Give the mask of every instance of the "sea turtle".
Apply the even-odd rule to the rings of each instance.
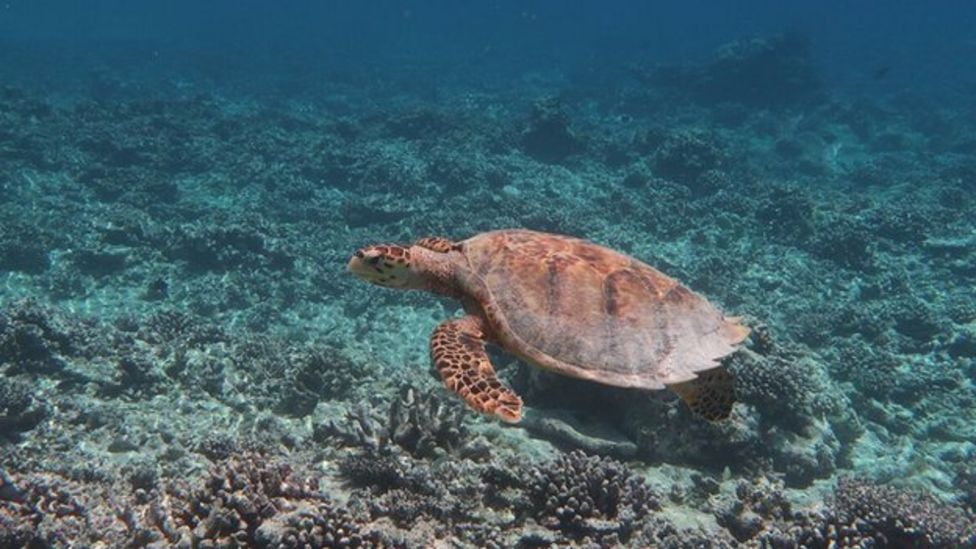
[[[498,380],[484,346],[489,341],[525,361],[557,373],[613,386],[652,390],[668,388],[678,394],[694,412],[713,422],[728,417],[735,399],[731,375],[717,362],[737,349],[750,332],[737,318],[725,317],[716,307],[672,278],[627,255],[578,238],[514,229],[485,232],[459,242],[437,237],[422,238],[411,245],[374,245],[357,250],[348,262],[348,270],[363,279],[385,287],[425,290],[460,300],[467,315],[444,321],[432,334],[430,348],[432,361],[447,387],[460,395],[472,409],[513,423],[521,420],[522,399]]]

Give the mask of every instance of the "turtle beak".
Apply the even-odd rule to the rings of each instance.
[[[350,259],[347,265],[347,270],[356,276],[372,283],[380,284],[383,280],[385,275],[383,271],[379,266],[382,260],[382,256],[377,254],[377,250],[365,249],[361,249],[354,254]]]
[[[362,250],[359,250],[350,258],[347,264],[347,270],[356,276],[363,277],[373,271],[368,264],[364,261],[365,255]]]
[[[391,245],[380,245],[360,249],[348,261],[347,270],[357,277],[380,286],[403,289],[419,288],[423,286],[422,281],[410,272],[408,260],[409,255],[402,247]]]

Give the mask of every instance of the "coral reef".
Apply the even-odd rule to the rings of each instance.
[[[660,145],[655,152],[653,160],[656,173],[668,179],[691,185],[700,177],[711,170],[719,169],[724,155],[716,144],[699,133],[685,132],[676,132],[669,135]]]
[[[926,548],[947,547],[970,548],[976,546],[976,524],[962,510],[945,505],[928,496],[860,480],[845,478],[839,481],[835,491],[833,505],[818,512],[797,513],[790,524],[771,525],[758,538],[771,547],[909,547]]]
[[[758,538],[770,524],[789,520],[793,514],[792,507],[785,495],[781,483],[761,478],[750,481],[739,481],[734,488],[734,493],[725,498],[719,498],[711,504],[716,519],[737,541],[744,542]]]
[[[198,347],[211,343],[226,341],[227,336],[220,327],[207,322],[200,318],[182,311],[163,309],[155,312],[136,326],[138,337],[148,343],[172,346],[180,348],[191,348]]]
[[[470,447],[466,444],[471,442],[464,421],[466,410],[458,403],[449,401],[439,390],[420,393],[411,387],[404,387],[391,403],[385,416],[363,404],[349,411],[343,421],[330,421],[318,426],[316,430],[318,439],[333,437],[373,452],[388,452],[397,447],[415,457],[433,457],[458,451],[479,453],[478,445]]]
[[[0,233],[0,270],[35,275],[43,274],[49,269],[51,263],[47,247],[51,239],[42,231],[26,225],[14,218],[8,218],[4,216],[2,220],[3,229]]]
[[[762,416],[768,416],[771,420],[788,424],[792,422],[801,425],[810,417],[813,397],[820,391],[817,372],[818,365],[813,360],[807,359],[798,354],[782,351],[770,356],[762,356],[745,349],[733,356],[729,367],[736,380],[736,395],[741,401],[755,406]]]
[[[585,455],[581,452],[575,451],[568,454],[561,454],[553,462],[532,470],[527,474],[526,487],[535,520],[544,527],[562,532],[571,539],[587,539],[599,544],[627,543],[640,521],[661,506],[656,496],[622,464],[611,459]]]
[[[231,360],[240,371],[249,371],[257,383],[254,393],[262,403],[267,402],[275,412],[288,416],[303,417],[312,413],[317,403],[322,400],[348,398],[354,394],[353,388],[369,379],[371,372],[365,364],[352,360],[337,349],[320,344],[292,344],[277,338],[255,335],[236,344],[232,351]]]
[[[0,313],[0,364],[6,365],[8,374],[27,372],[49,373],[63,368],[63,360],[60,354],[73,352],[75,346],[71,335],[64,327],[53,322],[48,312],[35,303],[27,301],[8,308]]]
[[[676,92],[687,94],[704,103],[713,104],[727,102],[738,103],[752,107],[779,108],[793,106],[809,100],[820,91],[819,77],[810,57],[810,45],[806,38],[797,34],[781,34],[774,36],[741,40],[729,43],[719,48],[709,63],[700,66],[666,67],[658,69],[648,77],[650,83],[674,88]]]
[[[46,407],[35,398],[31,386],[25,382],[5,377],[0,379],[0,440],[16,440],[19,433],[29,431],[39,424],[47,415]]]
[[[16,86],[30,71],[10,55],[0,106],[0,546],[254,546],[697,547],[969,547],[973,545],[976,340],[976,240],[973,229],[976,134],[970,110],[873,76],[854,94],[817,73],[822,46],[791,34],[736,41],[699,63],[624,71],[587,60],[578,67],[534,72],[512,67],[493,77],[480,61],[457,81],[409,62],[307,74],[287,68],[268,80],[211,59],[161,75],[169,50],[123,75],[106,62],[65,85],[81,55],[60,66],[41,56],[59,78]],[[511,356],[493,355],[493,362],[531,408],[521,426],[501,426],[469,412],[427,372],[429,332],[457,311],[425,294],[384,292],[349,280],[343,270],[349,252],[369,241],[409,242],[427,234],[457,239],[504,226],[577,234],[628,253],[672,275],[751,326],[751,342],[724,364],[735,374],[738,403],[729,422],[699,422],[667,391],[646,393],[539,375]]]
[[[366,547],[379,545],[377,535],[362,531],[363,526],[345,511],[331,503],[310,480],[295,476],[287,465],[269,462],[262,456],[246,455],[239,458],[232,458],[224,465],[211,473],[200,486],[172,491],[167,507],[153,512],[161,514],[151,518],[169,543],[197,543],[205,538],[218,545],[227,544],[266,547],[308,546],[315,547]]]
[[[551,98],[536,102],[533,106],[528,127],[522,136],[522,146],[527,154],[545,162],[559,162],[583,149],[583,144],[572,132],[569,127],[569,119],[563,107],[557,99]]]
[[[180,547],[390,547],[394,545],[326,497],[311,480],[295,475],[287,465],[257,454],[245,454],[226,460],[200,479],[172,481],[165,486],[151,486],[102,498],[107,486],[87,486],[51,475],[36,475],[4,477],[0,492],[0,541],[6,546],[57,546],[81,542],[113,546]]]
[[[837,484],[835,510],[841,523],[856,524],[864,531],[862,535],[866,540],[873,536],[877,543],[898,546],[932,547],[961,545],[965,544],[971,546],[976,542],[976,524],[961,510],[947,506],[928,496],[851,478],[844,478]]]
[[[0,495],[0,544],[11,547],[54,546],[65,546],[80,542],[84,543],[94,541],[95,535],[91,522],[112,517],[104,512],[97,514],[86,508],[85,503],[79,500],[77,487],[71,482],[45,475],[33,475],[26,479],[4,475]]]
[[[590,547],[645,545],[680,547],[700,546],[705,538],[698,532],[680,528],[655,513],[661,509],[659,497],[627,466],[610,458],[590,456],[578,451],[536,464],[506,463],[441,462],[427,466],[409,456],[353,454],[341,466],[343,476],[364,492],[354,492],[353,499],[366,509],[375,522],[388,518],[399,528],[401,539],[411,540],[423,535],[453,536],[462,542],[481,547],[525,547],[547,545]],[[431,532],[417,526],[430,523]]]
[[[204,228],[190,226],[182,227],[167,239],[169,244],[164,253],[170,259],[184,262],[189,270],[198,272],[205,271],[223,272],[247,265],[249,269],[288,270],[293,266],[294,258],[287,253],[273,248],[269,245],[268,238],[253,228],[238,227]]]
[[[971,512],[976,513],[976,468],[968,464],[957,464],[955,472],[955,482],[962,492],[961,500],[969,508]],[[967,459],[971,459],[970,455]]]

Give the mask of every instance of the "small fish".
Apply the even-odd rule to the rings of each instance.
[[[874,70],[872,74],[873,80],[878,81],[882,80],[889,74],[891,70],[891,66],[881,66]]]

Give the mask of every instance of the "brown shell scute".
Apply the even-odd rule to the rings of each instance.
[[[672,278],[629,256],[576,238],[518,230],[484,233],[461,243],[472,271],[488,291],[487,298],[502,317],[493,328],[510,351],[563,374],[619,386],[655,389],[696,378],[696,373],[717,367],[719,359],[733,352],[749,331],[734,320],[725,318],[713,305]]]

